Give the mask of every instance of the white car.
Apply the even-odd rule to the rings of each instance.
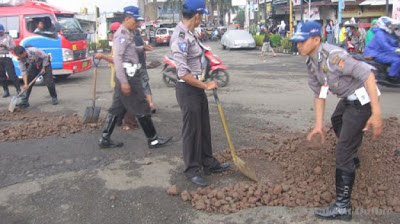
[[[221,42],[223,49],[231,49],[248,48],[252,48],[252,49],[256,48],[256,43],[253,37],[245,30],[229,30],[224,33],[224,34],[221,39]]]

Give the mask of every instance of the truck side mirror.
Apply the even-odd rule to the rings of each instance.
[[[54,27],[54,33],[59,33],[61,29],[61,27],[59,23],[60,22],[55,22]]]

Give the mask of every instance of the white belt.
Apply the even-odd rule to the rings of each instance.
[[[355,93],[354,93],[350,95],[345,98],[349,101],[353,101],[358,100],[358,99]]]
[[[124,69],[125,68],[135,67],[135,65],[136,65],[136,69],[141,69],[141,64],[135,64],[130,63],[126,62],[123,62],[122,64]]]
[[[198,80],[201,80],[201,75],[193,75],[194,78]],[[185,81],[181,79],[178,79],[177,82],[179,82],[184,83]]]

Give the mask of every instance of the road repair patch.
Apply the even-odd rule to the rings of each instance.
[[[94,124],[82,124],[82,118],[76,114],[66,115],[61,115],[50,113],[31,111],[22,111],[20,110],[13,113],[6,111],[0,112],[0,142],[7,141],[13,141],[27,139],[38,139],[47,136],[58,135],[65,138],[67,134],[72,134],[84,131],[98,130],[103,122],[100,121]]]
[[[336,137],[333,130],[329,127],[325,144],[322,145],[316,142],[307,142],[304,133],[276,133],[258,138],[258,141],[274,145],[272,149],[249,148],[238,150],[238,155],[256,170],[260,182],[237,182],[217,187],[212,186],[195,190],[190,192],[186,191],[181,192],[182,200],[190,202],[195,209],[228,214],[236,212],[243,209],[264,206],[308,207],[308,208],[328,206],[335,201],[335,153]],[[361,162],[361,167],[356,173],[356,179],[352,197],[352,204],[355,209],[379,209],[386,212],[400,212],[400,157],[396,155],[400,149],[399,145],[400,124],[395,117],[384,120],[384,133],[377,141],[373,141],[370,132],[365,134],[364,141],[359,151],[359,155]],[[214,154],[221,163],[231,160],[229,150]],[[240,173],[235,167],[223,174]]]

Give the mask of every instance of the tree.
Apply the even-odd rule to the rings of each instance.
[[[231,11],[235,11],[235,9],[232,5],[232,0],[216,0],[219,8],[220,16],[223,17],[218,19],[222,20],[221,19],[224,21],[225,16],[228,12],[228,24],[230,23],[231,17]]]
[[[245,18],[245,11],[242,9],[240,9],[237,14],[238,15],[234,18],[234,22],[235,21],[242,27],[244,26]]]
[[[163,9],[166,10],[170,9],[172,10],[173,18],[173,23],[175,23],[175,18],[174,14],[177,10],[179,13],[179,18],[181,21],[182,17],[181,10],[180,10],[182,6],[183,2],[182,0],[167,0],[164,4]]]

